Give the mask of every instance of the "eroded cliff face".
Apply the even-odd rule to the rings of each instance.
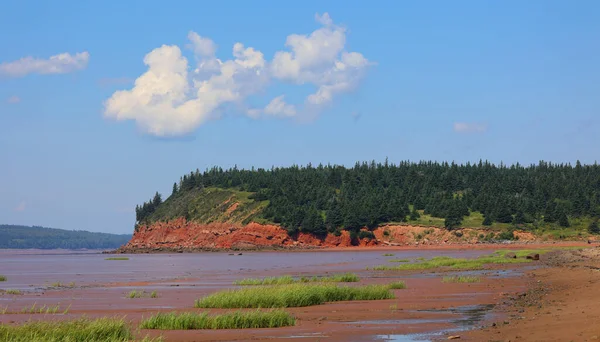
[[[150,225],[143,225],[139,227],[128,244],[119,249],[120,252],[173,250],[206,250],[239,249],[290,248],[341,247],[361,246],[365,247],[376,246],[435,245],[458,243],[477,243],[487,232],[474,229],[464,229],[454,232],[450,232],[444,229],[404,225],[391,225],[379,227],[373,231],[374,239],[366,238],[352,241],[349,232],[344,231],[338,236],[329,233],[323,240],[308,234],[301,233],[296,237],[290,237],[285,230],[279,226],[254,223],[243,225],[227,223],[218,223],[202,224],[186,221],[183,217],[167,222],[157,222]],[[525,233],[516,232],[521,242],[534,239],[533,235]]]

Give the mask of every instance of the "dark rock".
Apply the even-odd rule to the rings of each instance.
[[[507,258],[511,258],[516,259],[517,257],[515,253],[511,252],[508,253],[504,256]]]
[[[539,260],[539,254],[535,253],[533,254],[528,255],[527,254],[526,259],[535,260]]]

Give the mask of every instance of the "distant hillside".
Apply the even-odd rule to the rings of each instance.
[[[98,233],[83,231],[73,231],[33,226],[34,227],[14,225],[0,225],[0,249],[71,249],[110,249],[117,248],[127,243],[131,236],[130,234],[119,235],[104,233]]]
[[[600,214],[600,165],[554,164],[543,162],[525,167],[521,165],[496,165],[483,161],[476,164],[462,164],[429,162],[392,164],[386,163],[358,163],[352,168],[330,165],[243,170],[235,168],[226,170],[216,167],[204,172],[196,171],[183,176],[178,183],[173,184],[173,192],[164,202],[160,193],[136,208],[136,229],[181,218],[196,224],[222,223],[244,225],[251,222],[276,225],[285,228],[291,237],[304,233],[323,238],[329,234],[338,236],[344,231],[349,231],[354,241],[364,227],[370,230],[386,224],[403,224],[444,228],[451,230],[466,228],[483,228],[496,231],[504,231],[509,238],[515,229],[544,234],[551,232],[558,238],[579,237],[596,233]],[[363,232],[364,237],[373,235]]]

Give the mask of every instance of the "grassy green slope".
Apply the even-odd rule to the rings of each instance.
[[[259,216],[263,209],[268,205],[269,201],[256,201],[248,197],[253,193],[240,191],[233,189],[209,188],[200,189],[196,188],[192,190],[178,193],[174,196],[169,197],[165,202],[160,205],[157,209],[150,217],[150,222],[159,221],[164,221],[182,217],[200,223],[222,222],[239,223],[245,224],[251,221],[267,223]]]

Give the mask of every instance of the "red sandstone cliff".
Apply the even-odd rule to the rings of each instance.
[[[343,230],[340,236],[329,234],[325,239],[320,239],[308,234],[301,233],[295,238],[290,237],[284,229],[279,226],[251,223],[244,226],[228,223],[221,223],[199,224],[181,218],[165,222],[157,222],[150,225],[139,226],[129,243],[121,248],[120,252],[170,250],[200,250],[223,249],[287,248],[338,247],[348,247],[353,246],[349,232]],[[450,232],[444,229],[402,225],[389,225],[380,227],[374,230],[375,239],[365,239],[354,241],[357,246],[372,246],[430,245],[463,242],[477,242],[485,231],[470,229],[464,229],[458,232]],[[534,238],[530,233],[514,232],[519,235],[519,241],[528,241]]]

